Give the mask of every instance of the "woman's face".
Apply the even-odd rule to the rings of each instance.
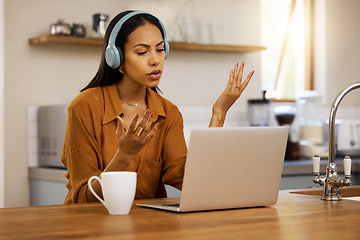
[[[149,87],[154,87],[159,84],[163,69],[165,57],[164,42],[160,30],[154,25],[147,22],[146,24],[139,27],[129,35],[128,42],[124,44],[124,61],[123,66],[125,70],[122,81],[131,81],[137,85]]]

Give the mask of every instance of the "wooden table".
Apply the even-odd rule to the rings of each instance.
[[[129,215],[121,216],[113,216],[108,214],[106,209],[99,203],[48,206],[0,209],[0,239],[123,239],[194,239],[198,240],[221,239],[302,239],[360,239],[360,201],[345,200],[334,202],[321,201],[318,196],[309,196],[290,193],[290,191],[280,191],[278,203],[271,207],[266,207],[230,210],[187,213],[174,213],[133,206]],[[145,201],[137,199],[136,203]]]

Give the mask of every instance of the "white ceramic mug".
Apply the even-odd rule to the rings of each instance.
[[[128,214],[131,208],[135,196],[137,177],[137,172],[115,171],[110,172],[102,172],[100,178],[96,176],[92,176],[88,181],[88,186],[90,190],[93,194],[100,202],[104,204],[110,214],[115,215],[124,215]],[[105,199],[101,199],[92,188],[91,183],[95,178],[100,184],[102,188],[103,198]]]

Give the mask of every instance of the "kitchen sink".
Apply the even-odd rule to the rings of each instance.
[[[340,190],[340,194],[342,198],[353,197],[360,197],[360,186],[355,185],[357,186],[342,187]],[[292,191],[289,193],[298,194],[309,195],[316,196],[320,196],[320,198],[323,194],[323,188],[315,188],[313,189],[297,191]]]

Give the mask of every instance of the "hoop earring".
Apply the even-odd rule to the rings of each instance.
[[[125,71],[124,67],[122,65],[119,69],[119,72],[123,74]]]

